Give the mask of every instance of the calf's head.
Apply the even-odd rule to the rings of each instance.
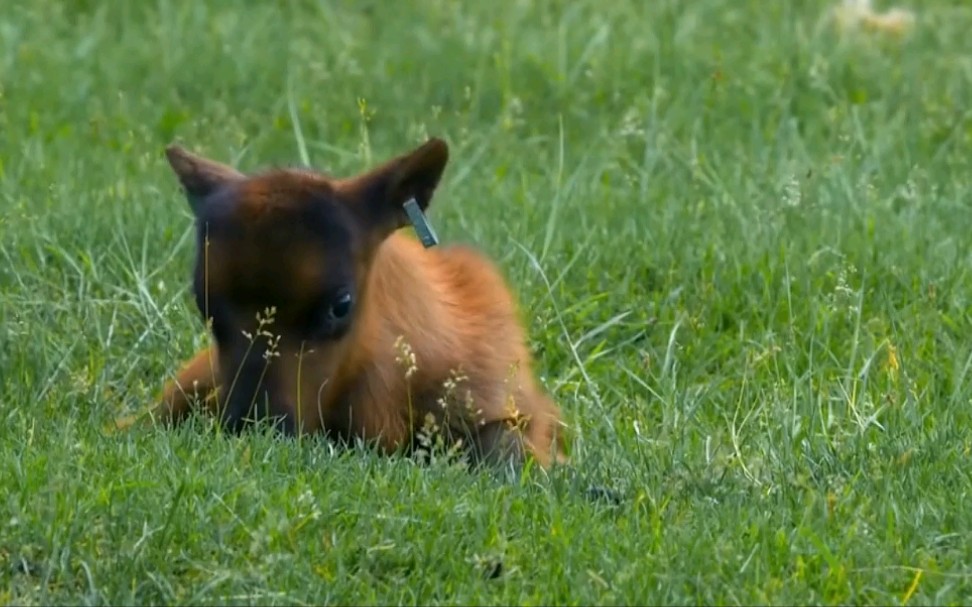
[[[357,177],[338,179],[308,169],[276,169],[248,175],[172,144],[165,153],[185,192],[197,223],[197,253],[193,278],[194,300],[205,321],[209,321],[217,347],[222,417],[227,427],[238,431],[247,420],[269,416],[281,421],[286,432],[298,430],[296,417],[300,407],[301,373],[311,372],[326,393],[325,384],[341,369],[361,318],[369,269],[380,243],[408,220],[402,205],[413,197],[425,211],[448,161],[448,147],[441,139],[434,139]]]

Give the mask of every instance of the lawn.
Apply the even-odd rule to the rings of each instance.
[[[918,20],[909,36],[839,35],[825,18],[829,3],[816,0],[408,1],[174,2],[5,0],[0,21],[0,604],[958,604],[972,600],[972,212],[972,58],[962,40],[972,28],[972,6],[963,0],[912,0]],[[209,340],[190,298],[193,220],[161,151],[172,141],[245,169],[306,163],[337,175],[352,174],[418,144],[428,136],[443,136],[451,145],[451,161],[429,215],[443,243],[471,242],[494,257],[517,292],[541,376],[570,425],[572,464],[546,473],[531,467],[518,479],[469,471],[440,459],[426,463],[257,430],[232,438],[201,416],[179,429],[106,430],[113,419],[148,406],[176,366]]]

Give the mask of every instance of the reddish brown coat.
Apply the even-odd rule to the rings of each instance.
[[[195,292],[202,316],[212,320],[215,345],[196,355],[165,387],[154,416],[170,423],[184,419],[194,402],[203,402],[231,428],[239,428],[247,418],[278,418],[286,432],[327,433],[376,441],[386,453],[411,445],[427,417],[433,418],[447,437],[462,439],[480,459],[500,461],[498,454],[535,457],[542,466],[565,459],[559,409],[534,379],[531,357],[512,294],[494,264],[473,249],[460,246],[425,248],[415,239],[397,230],[407,224],[402,204],[413,197],[426,209],[449,159],[445,142],[435,139],[354,179],[335,179],[310,170],[274,170],[249,176],[173,145],[166,152],[198,219],[199,232]],[[255,316],[272,305],[273,321],[259,328]]]

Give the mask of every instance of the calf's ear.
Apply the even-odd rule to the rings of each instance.
[[[413,197],[424,212],[428,207],[448,162],[449,152],[447,144],[441,139],[433,138],[422,145],[405,154],[398,156],[351,180],[346,180],[343,189],[350,194],[352,205],[357,215],[363,219],[369,230],[375,230],[383,236],[407,224],[408,218],[402,205]]]
[[[178,145],[174,144],[165,147],[165,154],[172,169],[178,178],[182,186],[188,202],[194,214],[198,216],[207,198],[213,193],[229,183],[244,179],[245,175],[230,166],[195,154]]]

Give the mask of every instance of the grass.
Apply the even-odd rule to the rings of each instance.
[[[37,0],[6,5],[0,25],[0,603],[22,604],[960,604],[972,598],[972,465],[972,314],[970,185],[972,66],[963,38],[972,27],[972,8],[957,0],[914,0],[918,27],[903,41],[871,36],[841,38],[821,21],[829,4],[819,1],[695,0],[456,3],[452,2],[149,2]],[[107,434],[105,424],[150,402],[175,367],[208,340],[187,292],[192,254],[190,213],[161,154],[171,140],[248,169],[306,161],[336,174],[350,174],[421,141],[428,134],[447,138],[453,157],[430,215],[443,242],[472,242],[494,256],[517,289],[542,375],[571,425],[573,466],[509,481],[439,463],[427,465],[257,432],[224,437],[203,417],[180,429]],[[592,484],[618,492],[619,503],[589,497]]]

